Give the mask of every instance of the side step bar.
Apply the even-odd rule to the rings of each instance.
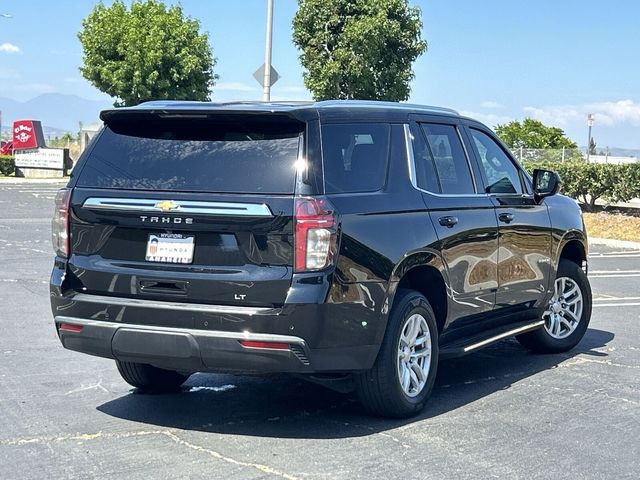
[[[543,327],[545,320],[537,320],[535,321],[522,322],[491,330],[475,337],[454,341],[453,343],[442,345],[440,349],[440,358],[453,358],[462,356],[473,352],[479,349],[507,338],[534,330]]]

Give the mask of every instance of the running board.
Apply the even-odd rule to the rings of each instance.
[[[452,343],[441,346],[440,351],[440,358],[452,358],[462,356],[473,352],[501,340],[537,329],[543,326],[545,322],[544,320],[537,320],[533,322],[529,321],[512,324],[485,332],[479,335],[469,338],[457,340]]]

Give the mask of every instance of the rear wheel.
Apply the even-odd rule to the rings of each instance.
[[[165,392],[178,390],[181,385],[189,378],[189,375],[185,375],[175,371],[163,369],[146,364],[127,362],[116,360],[117,367],[120,374],[125,381],[131,385],[145,391],[152,392]]]
[[[375,363],[371,370],[357,374],[355,378],[356,389],[360,400],[367,411],[376,415],[400,418],[413,416],[422,410],[435,382],[438,360],[438,339],[437,326],[432,308],[424,296],[414,290],[402,290],[397,293],[383,342]]]
[[[586,274],[576,263],[568,260],[561,260],[554,286],[554,294],[542,316],[545,322],[544,327],[539,329],[516,337],[521,344],[530,350],[541,353],[556,353],[568,351],[579,343],[586,332],[590,320],[592,303],[591,290]]]

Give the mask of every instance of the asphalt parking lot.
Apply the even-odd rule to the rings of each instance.
[[[288,479],[377,478],[638,479],[640,466],[640,251],[593,246],[590,255],[590,278],[594,294],[594,308],[590,329],[576,350],[562,355],[539,356],[528,353],[511,339],[469,356],[441,363],[434,395],[422,415],[407,421],[391,421],[363,416],[353,396],[339,394],[305,382],[282,376],[267,378],[196,374],[189,380],[181,394],[145,395],[134,392],[119,376],[112,361],[63,350],[54,331],[48,299],[48,277],[52,261],[49,231],[55,185],[0,183],[0,458],[0,479],[115,478],[284,478]]]

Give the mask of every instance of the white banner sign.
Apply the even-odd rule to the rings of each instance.
[[[18,150],[14,152],[15,163],[16,167],[27,168],[60,169],[60,170],[64,169],[64,165],[65,153],[64,149],[38,148],[39,149],[25,150]]]

